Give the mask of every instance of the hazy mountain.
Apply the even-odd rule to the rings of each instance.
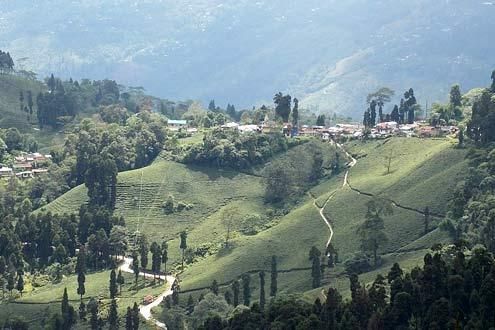
[[[0,48],[11,51],[21,67],[30,68],[44,75],[52,71],[62,76],[101,78],[110,77],[126,84],[144,86],[150,93],[174,99],[194,98],[203,100],[216,99],[218,104],[234,103],[240,107],[271,100],[272,95],[279,90],[289,92],[321,112],[331,111],[359,115],[363,110],[365,95],[374,88],[385,85],[401,91],[414,86],[421,103],[445,98],[451,83],[460,82],[464,89],[488,84],[490,71],[495,67],[495,45],[493,39],[495,4],[481,0],[345,0],[307,0],[303,1],[269,0],[252,1],[246,0],[87,0],[81,1],[44,0],[35,2],[26,0],[0,0]]]

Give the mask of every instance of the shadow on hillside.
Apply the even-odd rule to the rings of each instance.
[[[197,172],[207,176],[209,180],[213,181],[224,178],[228,179],[232,179],[242,173],[229,169],[221,169],[213,167],[207,166],[190,165],[186,165],[187,169],[193,172]]]

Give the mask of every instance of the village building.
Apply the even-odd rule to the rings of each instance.
[[[187,128],[188,123],[187,120],[175,120],[169,119],[167,123],[168,128],[173,131],[177,131],[182,128]]]
[[[1,168],[0,166],[0,177],[9,177],[13,175],[13,169],[9,167],[2,166]]]

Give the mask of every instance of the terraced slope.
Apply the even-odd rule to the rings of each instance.
[[[259,177],[233,172],[191,167],[160,159],[148,168],[119,174],[117,214],[123,214],[130,229],[138,228],[155,239],[168,239],[171,264],[180,261],[178,233],[182,230],[188,230],[188,246],[194,249],[201,247],[209,251],[205,257],[188,266],[180,276],[182,291],[209,286],[214,279],[221,283],[228,282],[246,272],[262,269],[269,270],[271,255],[278,255],[278,268],[283,271],[279,277],[279,289],[284,292],[302,292],[311,288],[308,252],[313,245],[323,251],[329,235],[328,229],[313,204],[313,200],[306,196],[286,215],[276,217],[271,208],[263,203],[263,181]],[[433,212],[443,213],[453,187],[466,168],[465,150],[455,149],[449,140],[393,139],[386,141],[350,144],[345,147],[359,160],[350,172],[349,181],[354,188],[391,199],[414,208],[422,209],[428,205]],[[320,206],[333,192],[338,191],[324,209],[325,216],[331,220],[334,231],[333,243],[339,251],[340,259],[345,261],[360,250],[355,230],[364,219],[366,204],[370,197],[342,186],[342,175],[323,182],[311,191]],[[377,271],[386,271],[396,260],[411,267],[421,262],[423,254],[433,243],[449,241],[447,235],[436,229],[424,236],[422,216],[416,212],[395,207],[393,216],[384,218],[389,241],[384,247],[384,267],[361,277],[366,281],[372,280]],[[237,206],[240,220],[253,215],[255,219],[262,219],[261,231],[250,236],[234,233],[229,250],[222,247],[226,229],[221,222],[221,211],[228,206]],[[85,197],[85,189],[79,186],[47,206],[46,210],[59,211],[76,210]],[[170,192],[176,200],[195,205],[192,209],[167,216],[160,207]],[[348,281],[340,265],[326,274],[326,283],[346,289]],[[391,174],[385,174],[385,157],[391,150],[395,151]],[[318,292],[309,290],[308,297],[313,297]],[[253,291],[258,283],[253,276]]]

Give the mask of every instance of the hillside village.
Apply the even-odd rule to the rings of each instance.
[[[48,173],[48,167],[51,162],[52,156],[49,154],[42,154],[37,152],[31,153],[22,152],[17,156],[15,156],[13,161],[9,164],[0,164],[0,178],[9,178],[14,176],[20,179],[30,179],[35,177],[41,175]]]

